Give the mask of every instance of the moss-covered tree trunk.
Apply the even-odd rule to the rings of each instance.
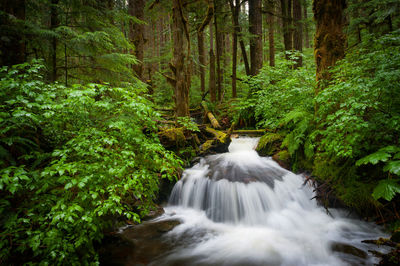
[[[190,50],[190,43],[188,26],[181,0],[173,0],[172,14],[173,48],[173,57],[170,64],[170,67],[174,75],[173,85],[174,89],[175,113],[177,117],[189,116],[189,90],[191,82],[191,73]]]
[[[313,5],[314,18],[316,22],[316,32],[314,42],[314,54],[317,68],[316,71],[316,77],[318,84],[316,91],[316,95],[321,89],[320,80],[330,80],[330,73],[328,72],[328,68],[336,63],[339,59],[343,58],[345,54],[346,42],[347,38],[343,31],[345,24],[344,10],[346,7],[346,0],[314,0]]]

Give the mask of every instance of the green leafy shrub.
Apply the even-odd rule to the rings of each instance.
[[[242,83],[246,85],[250,94],[247,99],[236,104],[234,120],[238,121],[240,117],[245,120],[249,120],[254,116],[256,120],[256,126],[259,128],[265,128],[276,129],[280,127],[282,119],[290,112],[294,110],[304,110],[311,113],[313,112],[313,103],[315,80],[315,70],[311,54],[306,54],[303,67],[297,69],[293,69],[293,61],[285,60],[282,53],[277,58],[276,66],[272,67],[265,65],[257,76],[250,77]]]
[[[349,51],[345,58],[332,70],[333,78],[330,85],[319,93],[316,99],[318,107],[316,119],[317,129],[312,132],[313,136],[318,140],[317,150],[319,154],[318,160],[335,162],[336,166],[346,164],[356,169],[352,178],[361,184],[373,184],[367,188],[358,191],[369,196],[369,200],[383,198],[387,200],[393,199],[395,194],[399,192],[395,176],[400,174],[399,162],[400,102],[400,86],[398,82],[400,78],[400,30],[379,37],[371,35],[357,48]],[[347,184],[343,182],[344,187],[342,196],[349,199],[349,195],[359,193],[356,191],[350,192],[354,186],[351,182]],[[371,169],[371,164],[376,166]],[[387,175],[391,179],[385,179]]]
[[[152,206],[157,193],[160,178],[173,179],[181,163],[172,153],[167,151],[160,145],[156,132],[156,120],[159,116],[154,110],[151,103],[143,95],[144,85],[138,83],[126,88],[114,88],[101,84],[75,85],[69,88],[54,84],[48,85],[41,81],[40,64],[23,64],[8,69],[2,67],[0,75],[1,98],[0,121],[2,130],[0,184],[1,192],[0,207],[1,227],[0,244],[0,261],[39,262],[45,264],[79,264],[97,261],[94,244],[102,238],[104,230],[112,229],[118,219],[127,219],[137,222]]]

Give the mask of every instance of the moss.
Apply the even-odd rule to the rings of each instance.
[[[262,156],[270,156],[280,150],[281,142],[282,144],[283,137],[282,135],[274,133],[267,133],[261,137],[257,146],[256,151]]]
[[[202,153],[205,153],[207,151],[213,146],[214,142],[214,140],[207,140],[205,143],[204,142],[200,148],[200,152]]]
[[[290,154],[289,154],[288,150],[281,150],[283,151],[279,151],[277,154],[277,158],[282,161],[287,162],[289,162],[290,158]]]
[[[185,146],[186,140],[184,133],[184,128],[182,127],[178,127],[180,128],[172,128],[161,131],[159,134],[161,138],[166,140],[169,144],[176,145],[176,146],[181,147]]]
[[[214,135],[220,143],[224,143],[224,144],[230,141],[230,136],[227,134],[221,131],[213,129],[213,128],[208,127],[207,126],[206,131]]]

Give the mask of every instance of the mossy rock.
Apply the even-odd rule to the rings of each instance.
[[[273,160],[274,160],[282,167],[286,169],[290,169],[290,160],[291,158],[289,153],[288,150],[282,150],[276,153],[272,156]]]
[[[271,156],[279,151],[283,140],[283,136],[279,134],[275,133],[267,133],[261,137],[258,144],[256,148],[256,150],[260,156]]]
[[[164,130],[158,133],[160,138],[161,143],[166,147],[176,146],[177,147],[184,147],[186,142],[186,138],[184,134],[184,130],[183,126],[178,128],[172,128]]]

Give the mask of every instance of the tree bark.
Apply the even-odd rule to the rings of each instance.
[[[338,60],[343,58],[345,54],[345,48],[347,44],[347,39],[343,31],[345,24],[344,10],[346,7],[346,0],[314,0],[313,5],[314,18],[316,22],[316,30],[314,44],[314,53],[316,61],[316,77],[318,84],[316,91],[316,95],[321,88],[320,80],[330,80],[330,73],[327,71],[329,67],[334,65]]]
[[[189,91],[191,80],[190,44],[188,25],[181,2],[181,0],[172,0],[172,24],[173,46],[173,57],[171,60],[170,67],[174,75],[174,80],[170,81],[174,87],[174,91],[175,111],[176,117],[180,117],[189,116]]]
[[[249,31],[252,35],[250,39],[250,63],[251,61],[250,75],[257,75],[262,67],[263,61],[263,56],[262,33],[262,11],[261,0],[249,0]]]
[[[139,61],[139,63],[132,66],[132,67],[139,79],[143,79],[143,70],[144,48],[144,24],[133,23],[132,20],[129,24],[129,34],[130,40],[135,46],[134,54]],[[140,20],[144,20],[144,12],[145,0],[128,0],[128,11],[129,15],[134,16]]]
[[[203,96],[205,92],[205,64],[206,64],[205,60],[206,54],[205,56],[204,37],[204,31],[205,27],[209,24],[213,16],[214,10],[214,5],[213,0],[208,0],[208,8],[206,16],[197,30],[198,45],[199,59],[200,67],[200,71],[201,91]]]
[[[220,23],[218,18],[221,16],[221,4],[216,1],[218,0],[215,0],[214,4],[215,6],[214,21],[215,29],[216,49],[216,53],[217,73],[217,93],[218,101],[221,101],[222,93],[222,77],[221,60],[223,41],[223,34],[220,32],[219,27],[219,23]]]
[[[236,98],[237,96],[236,84],[237,72],[237,52],[238,34],[237,27],[235,24],[235,20],[238,16],[239,8],[236,7],[240,5],[240,0],[235,0],[235,5],[233,4],[233,0],[229,1],[231,11],[232,13],[232,21],[234,26],[234,30],[232,33],[232,98]]]
[[[302,25],[301,18],[302,20],[301,13],[301,5],[300,0],[293,0],[293,11],[294,31],[293,38],[294,46],[294,50],[301,52],[303,51],[303,46],[302,42],[303,36]],[[298,68],[302,66],[303,62],[302,56],[301,55],[295,59],[294,69]]]
[[[304,23],[303,24],[304,28],[305,42],[305,46],[306,48],[310,48],[310,43],[309,28],[307,18],[308,20],[307,9],[307,1],[303,1],[303,19]]]
[[[284,45],[285,51],[291,51],[293,47],[292,36],[291,23],[292,19],[291,10],[291,6],[292,0],[280,0],[281,4],[281,11],[283,31]],[[284,57],[288,60],[290,55],[286,53]]]
[[[198,47],[199,56],[199,60],[200,66],[199,65],[200,75],[200,85],[202,96],[205,92],[205,57],[204,38],[204,32],[202,31],[197,31]]]
[[[209,26],[210,43],[209,58],[210,56],[209,71],[209,85],[210,101],[214,103],[216,102],[216,91],[215,72],[215,59],[214,50],[213,45],[214,47],[213,36],[213,26],[211,23]]]
[[[51,82],[55,82],[57,79],[57,39],[56,37],[52,37],[51,42],[51,74],[50,78]],[[55,29],[59,24],[58,16],[57,7],[59,1],[57,0],[53,0],[51,1],[50,14],[50,26],[51,30],[55,30]]]
[[[250,68],[248,60],[244,42],[242,38],[241,37],[241,30],[239,22],[240,6],[240,1],[235,0],[235,6],[233,6],[233,0],[230,0],[231,11],[233,20],[234,28],[237,37],[240,45],[242,56],[244,63],[245,67],[246,75],[250,75]]]
[[[269,65],[273,67],[274,65],[275,67],[275,52],[274,33],[274,19],[273,15],[275,12],[275,5],[273,0],[267,0],[267,13],[266,15],[267,19],[268,31],[269,51]]]

